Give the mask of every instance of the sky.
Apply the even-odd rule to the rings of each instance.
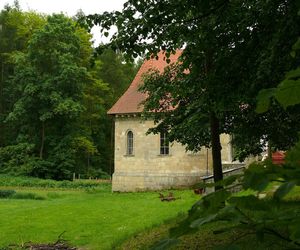
[[[47,14],[58,13],[63,13],[70,17],[75,15],[80,8],[85,14],[90,14],[101,13],[105,11],[110,11],[117,10],[121,11],[125,0],[18,0],[22,10],[26,11],[31,10]],[[95,45],[99,45],[99,42],[104,42],[104,43],[108,41],[108,39],[100,35],[99,29],[93,27],[92,31],[93,35],[93,40],[95,41]],[[14,0],[0,0],[0,11],[7,4],[13,5]]]

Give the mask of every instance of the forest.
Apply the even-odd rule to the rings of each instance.
[[[137,64],[126,62],[122,54],[108,49],[104,51],[101,55],[97,55],[93,46],[92,38],[87,29],[83,28],[77,24],[78,18],[84,14],[79,12],[76,16],[71,18],[61,14],[55,14],[48,16],[33,12],[22,12],[17,2],[12,6],[6,5],[0,14],[0,173],[55,179],[71,179],[74,173],[84,178],[109,178],[113,170],[113,122],[106,112],[124,91],[128,86],[134,76],[137,69]]]

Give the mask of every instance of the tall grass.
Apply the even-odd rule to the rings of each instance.
[[[72,181],[66,180],[62,181],[58,181],[46,179],[43,179],[28,177],[12,176],[6,175],[0,175],[0,186],[5,187],[32,187],[43,188],[76,189],[95,189],[100,190],[98,189],[109,190],[111,186],[112,185],[108,182],[101,182],[94,180],[80,180]]]

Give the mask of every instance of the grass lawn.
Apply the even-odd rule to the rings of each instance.
[[[3,187],[0,189],[15,189],[17,193],[26,192],[34,193],[46,199],[43,200],[25,199],[0,199],[0,248],[12,244],[21,244],[28,241],[44,243],[52,242],[56,241],[59,235],[64,232],[63,239],[68,240],[72,245],[80,247],[82,249],[110,249],[122,241],[143,230],[163,223],[165,220],[176,217],[179,213],[185,213],[198,198],[191,190],[181,191],[174,191],[175,196],[181,198],[173,202],[161,202],[158,198],[158,193],[153,192],[143,193],[111,193],[109,188],[106,184],[106,188],[96,191],[92,189],[88,192],[85,190],[42,188]]]

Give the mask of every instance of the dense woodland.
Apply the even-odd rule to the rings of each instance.
[[[33,12],[23,12],[16,1],[15,6],[6,6],[0,13],[0,172],[4,173],[56,179],[71,179],[74,172],[82,177],[107,177],[112,173],[113,165],[113,142],[112,138],[113,124],[112,119],[106,115],[107,111],[128,86],[135,74],[137,68],[136,64],[126,63],[122,55],[111,50],[105,50],[100,56],[96,56],[91,40],[91,36],[87,30],[77,25],[77,19],[82,13],[72,18],[59,14],[48,16]]]

